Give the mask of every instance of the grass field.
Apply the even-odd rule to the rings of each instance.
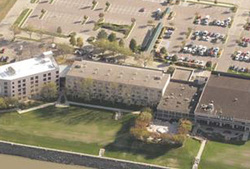
[[[67,150],[86,153],[97,155],[100,148],[106,148],[105,156],[143,162],[175,167],[186,169],[191,168],[192,161],[198,151],[200,143],[196,141],[189,139],[185,142],[185,146],[179,148],[175,148],[161,145],[155,145],[143,144],[135,140],[129,136],[129,129],[134,120],[134,115],[130,114],[127,114],[123,116],[122,120],[118,121],[113,120],[113,113],[104,111],[74,107],[62,109],[51,107],[20,115],[16,113],[6,113],[0,115],[0,139],[10,141],[27,144],[36,145],[52,148]]]
[[[0,21],[4,18],[13,5],[15,4],[16,0],[0,0]]]
[[[248,142],[244,145],[236,145],[221,143],[215,142],[211,142],[210,140],[206,146],[204,151],[200,165],[200,169],[249,169],[250,167],[250,142]]]

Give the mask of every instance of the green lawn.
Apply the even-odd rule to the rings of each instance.
[[[229,144],[214,142],[210,141],[206,146],[204,151],[200,165],[200,169],[249,169],[250,167],[250,142],[248,142],[244,145],[237,145]]]
[[[185,146],[179,148],[175,148],[163,145],[155,145],[143,144],[135,140],[129,136],[129,127],[133,124],[135,115],[127,114],[123,116],[122,120],[116,122],[113,118],[113,113],[99,110],[74,107],[60,109],[52,107],[47,108],[20,115],[16,113],[6,113],[0,115],[0,139],[4,140],[33,145],[39,145],[45,147],[67,150],[92,154],[97,155],[100,148],[106,148],[105,156],[143,162],[175,167],[183,169],[187,169],[191,168],[193,158],[194,158],[198,151],[200,144],[199,142],[189,139],[185,142]]]
[[[0,0],[0,21],[5,17],[8,12],[12,7],[15,3],[17,1],[15,0]]]

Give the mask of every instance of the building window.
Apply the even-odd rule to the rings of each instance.
[[[26,79],[23,79],[23,82],[26,82]]]
[[[51,73],[48,73],[48,76],[51,76]]]
[[[43,74],[43,77],[46,77],[46,74]]]
[[[4,82],[4,85],[7,85],[7,82]]]
[[[43,81],[46,81],[46,78],[44,78]]]
[[[38,79],[38,76],[36,76],[35,79]]]
[[[56,71],[56,74],[59,74],[59,71]]]
[[[19,83],[21,83],[20,79],[18,82]]]

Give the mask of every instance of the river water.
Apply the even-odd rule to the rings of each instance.
[[[17,156],[12,156],[8,155],[0,154],[0,169],[91,169],[89,168],[79,166],[67,165],[55,163],[48,162],[36,160],[28,159],[30,158],[25,158]]]

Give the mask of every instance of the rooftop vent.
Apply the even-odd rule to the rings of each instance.
[[[234,98],[234,102],[238,101],[238,98]]]
[[[161,80],[161,77],[157,76],[156,77],[155,75],[154,80]]]

